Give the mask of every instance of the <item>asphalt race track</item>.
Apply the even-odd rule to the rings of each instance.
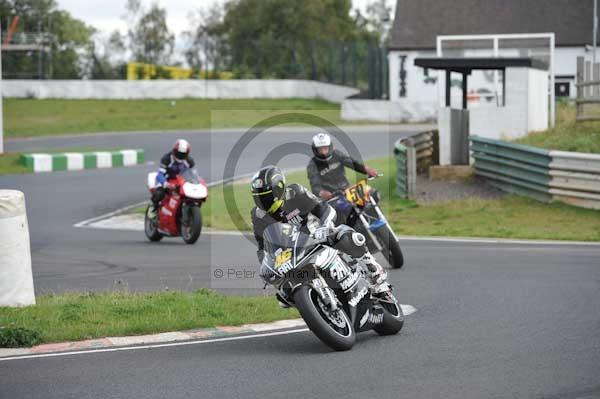
[[[417,307],[418,311],[407,318],[405,328],[396,336],[380,337],[373,333],[363,333],[351,352],[333,353],[308,332],[205,344],[0,362],[0,397],[13,398],[274,398],[337,397],[362,398],[600,398],[598,366],[600,362],[600,291],[599,252],[597,247],[501,246],[482,244],[469,246],[443,243],[404,246],[408,254],[407,269],[391,273],[399,299]]]
[[[339,397],[358,398],[600,398],[600,246],[576,245],[471,243],[438,241],[401,240],[406,257],[406,268],[388,272],[400,302],[416,306],[417,312],[407,317],[403,331],[394,337],[380,337],[373,333],[362,333],[352,351],[333,354],[309,332],[183,346],[42,358],[0,361],[0,398],[221,398]],[[125,285],[134,290],[190,289],[215,283],[211,271],[218,267],[255,267],[254,247],[241,236],[204,235],[193,248],[177,240],[166,240],[157,245],[148,243],[140,233],[73,228],[73,224],[146,198],[143,176],[155,165],[119,169],[0,177],[0,188],[20,188],[26,194],[33,253],[34,280],[37,292],[92,289],[96,290]],[[48,147],[146,148],[147,159],[157,159],[176,135],[154,133],[15,141],[8,143],[8,150]],[[191,140],[199,171],[212,180],[221,179],[224,157],[241,133],[233,132],[216,136],[203,133],[182,135]],[[264,141],[241,162],[239,173],[253,171],[269,148],[291,141],[307,141],[312,132],[283,131],[264,136]],[[366,158],[388,154],[390,138],[385,132],[350,133]],[[281,163],[289,167],[301,165],[303,159],[290,157]],[[409,132],[392,133],[394,138]]]
[[[125,284],[132,290],[152,290],[166,287],[190,289],[205,286],[210,276],[210,266],[227,247],[228,238],[205,235],[195,246],[185,246],[181,239],[165,239],[158,245],[149,243],[142,234],[129,232],[110,232],[72,227],[76,223],[149,198],[145,185],[147,172],[157,170],[159,157],[169,150],[177,136],[190,140],[197,170],[209,182],[223,179],[224,167],[230,151],[246,130],[212,132],[107,134],[8,141],[6,151],[32,151],[43,149],[91,148],[95,149],[142,148],[146,150],[146,160],[157,162],[153,165],[111,169],[33,174],[14,176],[0,176],[0,187],[22,190],[26,197],[31,240],[34,281],[37,294],[70,290],[104,290],[113,288],[117,284]],[[309,143],[316,128],[279,128],[269,130],[255,139],[244,152],[235,171],[236,176],[259,169],[268,152],[284,144],[294,142]],[[364,159],[391,154],[392,143],[396,139],[418,131],[416,127],[401,127],[390,133],[388,126],[349,128],[347,134],[359,149]],[[290,168],[306,166],[307,155],[291,155],[282,159],[280,165]],[[238,261],[255,269],[255,250],[246,242],[248,252],[239,251]]]

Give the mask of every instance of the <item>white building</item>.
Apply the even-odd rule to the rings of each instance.
[[[554,69],[556,97],[575,97],[576,56],[590,56],[593,31],[593,0],[455,0],[451,1],[431,0],[398,0],[389,52],[389,102],[377,101],[372,104],[343,104],[343,116],[355,112],[355,119],[361,119],[356,112],[362,110],[363,116],[368,117],[367,112],[376,119],[376,107],[392,121],[415,121],[434,120],[441,101],[438,82],[441,77],[439,73],[414,66],[414,58],[436,57],[436,38],[441,35],[469,35],[535,33],[555,33]],[[469,108],[484,107],[488,104],[497,104],[502,91],[497,89],[493,72],[480,71],[469,77]],[[548,43],[540,41],[515,41],[505,40],[500,43],[500,57],[532,57],[548,61]],[[454,48],[444,48],[443,57],[493,57],[492,42],[474,42],[454,43]],[[455,83],[453,77],[452,106],[460,104],[460,80]]]

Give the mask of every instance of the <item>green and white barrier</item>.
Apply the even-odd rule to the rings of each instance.
[[[142,164],[144,161],[144,149],[125,149],[127,150],[110,151],[82,152],[48,153],[33,153],[21,155],[21,162],[28,167],[34,172],[46,172],[70,170],[82,170],[87,169],[110,168]]]

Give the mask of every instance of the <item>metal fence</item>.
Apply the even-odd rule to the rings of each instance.
[[[397,140],[394,146],[394,152],[396,160],[396,194],[400,197],[406,199],[413,199],[416,192],[416,184],[417,174],[427,171],[430,165],[439,163],[439,151],[438,130],[432,130],[419,133],[409,137]]]
[[[377,44],[363,41],[347,42],[332,40],[270,44],[272,49],[262,42],[249,40],[247,46],[231,50],[231,55],[219,55],[219,60],[203,66],[203,70],[189,70],[190,79],[298,79],[319,81],[357,88],[361,90],[359,98],[384,99],[389,97],[387,49]],[[163,79],[181,78],[181,68],[164,65],[136,64],[131,59],[129,65],[138,65],[133,73],[126,63],[114,64],[103,62],[94,55],[91,60],[83,59],[90,54],[73,55],[82,57],[77,65],[92,65],[87,72],[69,69],[65,63],[58,62],[61,51],[56,47],[54,38],[45,34],[19,34],[13,36],[9,45],[4,45],[2,53],[2,76],[6,79],[68,79],[77,78],[78,74],[94,80],[107,79],[125,79],[129,77]],[[146,72],[148,68],[155,69],[155,73]]]
[[[600,63],[593,63],[590,61],[585,61],[583,57],[577,57],[577,65],[576,86],[577,90],[576,107],[576,121],[596,121],[600,120]]]
[[[475,160],[474,164],[475,174],[485,178],[491,185],[504,191],[530,197],[543,202],[560,201],[587,208],[600,209],[600,154],[591,154],[557,151],[551,151],[535,147],[472,136],[470,138],[472,155]]]

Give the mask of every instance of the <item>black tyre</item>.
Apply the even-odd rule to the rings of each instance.
[[[384,310],[384,315],[382,323],[374,327],[374,330],[380,335],[393,335],[398,333],[403,328],[404,320],[403,312],[400,306],[390,293],[388,294],[389,300],[382,300],[380,303]]]
[[[312,332],[324,343],[331,348],[337,351],[344,351],[352,348],[355,341],[355,332],[350,320],[346,314],[341,308],[337,310],[335,314],[331,314],[325,307],[317,293],[311,286],[302,286],[294,292],[294,302],[302,317]]]
[[[159,241],[164,237],[158,230],[158,216],[156,213],[152,204],[147,207],[145,214],[144,227],[145,234],[148,239],[153,242]],[[154,216],[150,216],[151,213]]]
[[[378,230],[376,234],[379,239],[381,244],[383,247],[382,253],[388,262],[391,267],[395,269],[400,269],[404,264],[404,260],[402,251],[398,242],[388,228],[383,227]]]
[[[189,215],[188,216],[188,224],[182,224],[181,229],[181,234],[183,239],[186,244],[193,244],[197,241],[200,236],[202,228],[202,218],[199,206],[192,206],[188,208]]]

